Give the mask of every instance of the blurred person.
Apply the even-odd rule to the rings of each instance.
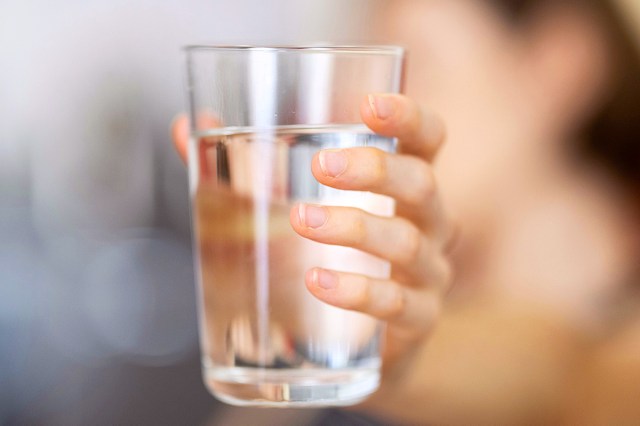
[[[379,3],[378,39],[407,45],[410,57],[406,96],[374,94],[361,104],[362,120],[375,132],[399,138],[399,155],[389,155],[367,148],[318,153],[310,166],[316,178],[323,184],[342,189],[370,190],[392,196],[398,201],[397,218],[383,219],[353,209],[305,205],[292,208],[291,225],[300,235],[317,241],[356,247],[392,261],[392,280],[384,281],[316,268],[307,273],[306,286],[316,297],[329,304],[370,314],[388,321],[383,382],[379,392],[359,408],[386,421],[416,424],[640,424],[640,409],[635,401],[640,393],[640,300],[633,288],[640,286],[638,251],[640,241],[640,54],[611,3],[603,0],[398,0]],[[173,135],[180,156],[186,158],[188,125],[183,117],[174,124]]]

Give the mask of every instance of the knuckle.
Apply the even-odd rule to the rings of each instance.
[[[443,291],[447,291],[453,285],[454,277],[454,269],[451,264],[447,259],[443,259],[441,263],[440,271],[441,277],[441,284],[440,286]]]
[[[404,265],[409,265],[418,260],[421,251],[422,243],[422,234],[418,228],[406,219],[400,218],[404,230],[401,234],[401,241],[398,245],[399,249],[397,253],[397,262]]]
[[[432,332],[441,315],[441,297],[435,295],[432,291],[426,290],[420,290],[412,294],[412,298],[416,300],[412,310],[408,310],[400,320],[411,326],[413,331],[417,337],[428,335]]]
[[[381,319],[388,321],[398,320],[399,318],[403,317],[406,309],[406,293],[401,287],[397,285],[393,285],[388,298],[386,302],[386,309],[384,309],[380,316]]]
[[[409,203],[417,205],[418,204],[422,204],[434,198],[436,194],[435,176],[432,168],[425,162],[419,161],[415,171],[416,177],[413,181],[413,187],[407,197]]]
[[[442,309],[442,301],[440,297],[436,296],[430,292],[425,292],[423,296],[424,300],[423,302],[424,310],[420,314],[418,323],[423,334],[428,334],[432,332],[441,315]]]
[[[362,276],[352,276],[350,285],[353,290],[351,296],[345,304],[347,309],[362,311],[367,309],[371,301],[371,283],[369,278]]]
[[[363,245],[366,240],[367,236],[367,231],[366,220],[364,212],[354,209],[352,213],[351,223],[349,227],[350,237],[348,242],[353,245],[358,247]]]
[[[381,150],[377,148],[366,148],[367,156],[367,168],[370,174],[369,181],[369,186],[374,189],[384,184],[387,178],[387,173],[386,154]]]
[[[447,137],[447,131],[443,121],[437,114],[424,108],[422,114],[421,120],[422,126],[422,133],[430,149],[435,152],[441,148]]]
[[[423,115],[419,104],[411,98],[404,97],[401,102],[399,102],[401,112],[397,118],[394,127],[398,129],[398,132],[404,135],[414,135],[418,133],[423,124]]]

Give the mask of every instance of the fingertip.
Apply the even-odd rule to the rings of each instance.
[[[300,234],[299,229],[301,229],[302,228],[300,216],[300,211],[301,205],[300,203],[296,203],[291,207],[290,212],[290,223],[295,231],[299,234]]]
[[[182,113],[174,117],[171,123],[171,133],[174,145],[178,154],[185,163],[187,162],[187,152],[189,133],[189,123],[187,115]]]
[[[337,289],[339,278],[337,273],[317,267],[315,267],[307,271],[305,275],[305,283],[308,290],[316,297],[322,301],[330,304],[336,306],[340,305],[340,292],[332,291]]]
[[[314,268],[312,271],[312,282],[315,286],[320,288],[324,290],[331,290],[335,289],[338,285],[338,278],[337,274],[331,271],[318,268]]]
[[[377,100],[387,96],[386,95],[380,94],[368,94],[363,100],[361,104],[361,117],[363,121],[370,129],[376,133],[385,134],[389,125],[389,109],[387,106],[383,106],[381,111],[377,104]]]
[[[178,113],[172,120],[170,126],[171,133],[173,138],[176,139],[181,138],[188,137],[188,116],[184,113]]]
[[[376,117],[371,104],[371,95],[366,95],[363,99],[360,106],[360,114],[363,121],[367,126],[371,127],[372,125],[376,126]]]
[[[323,293],[317,284],[318,278],[318,268],[313,268],[308,270],[305,274],[305,285],[308,291],[315,297],[321,301],[324,301],[323,297]]]
[[[315,179],[320,183],[331,187],[340,188],[340,184],[350,179],[346,176],[349,166],[349,155],[350,149],[325,149],[316,153],[312,159],[311,164],[311,172]]]
[[[414,100],[402,94],[372,94],[361,104],[361,114],[363,121],[371,130],[380,135],[388,137],[395,137],[399,139],[401,146],[401,151],[423,157],[431,162],[446,138],[446,129],[441,117],[429,109],[423,107]]]
[[[374,93],[366,96],[361,105],[361,117],[367,126],[376,133],[386,136],[396,136],[398,124],[404,121],[403,115],[406,115],[406,100],[403,95],[382,93]]]
[[[313,176],[321,183],[323,183],[325,177],[320,163],[320,151],[315,153],[312,159],[311,164],[311,171]]]
[[[305,283],[308,289],[313,292],[313,290],[318,287],[317,286],[318,268],[312,268],[305,273]]]

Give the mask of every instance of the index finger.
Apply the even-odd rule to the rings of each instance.
[[[372,94],[367,96],[361,105],[360,111],[362,119],[367,126],[376,133],[384,136],[397,137],[399,141],[399,151],[421,157],[429,161],[433,160],[445,138],[445,126],[441,119],[434,113],[419,106],[417,102],[403,95],[397,94]]]

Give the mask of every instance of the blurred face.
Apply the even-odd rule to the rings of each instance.
[[[624,216],[625,208],[600,173],[575,161],[567,147],[574,142],[572,135],[600,103],[607,90],[611,46],[599,17],[588,9],[552,1],[545,2],[518,27],[513,26],[486,0],[394,0],[386,2],[378,28],[383,28],[382,40],[402,44],[409,49],[406,93],[441,115],[447,126],[448,139],[435,163],[437,179],[450,214],[462,227],[461,237],[454,254],[458,282],[519,288],[529,297],[546,298],[578,312],[604,288],[619,283],[635,253],[625,241],[630,227]]]
[[[402,44],[409,49],[408,64],[407,94],[442,115],[447,125],[448,141],[436,165],[443,191],[458,218],[472,212],[475,223],[480,222],[479,214],[495,218],[497,211],[513,202],[512,198],[526,190],[549,167],[553,167],[562,140],[571,124],[591,100],[583,87],[594,87],[598,82],[582,81],[583,73],[597,77],[602,73],[597,62],[587,64],[599,44],[598,33],[574,19],[575,11],[566,14],[559,9],[537,20],[544,23],[530,29],[512,27],[489,2],[476,0],[396,0],[387,2],[380,16],[385,39]],[[591,70],[582,70],[571,64],[586,64]]]

